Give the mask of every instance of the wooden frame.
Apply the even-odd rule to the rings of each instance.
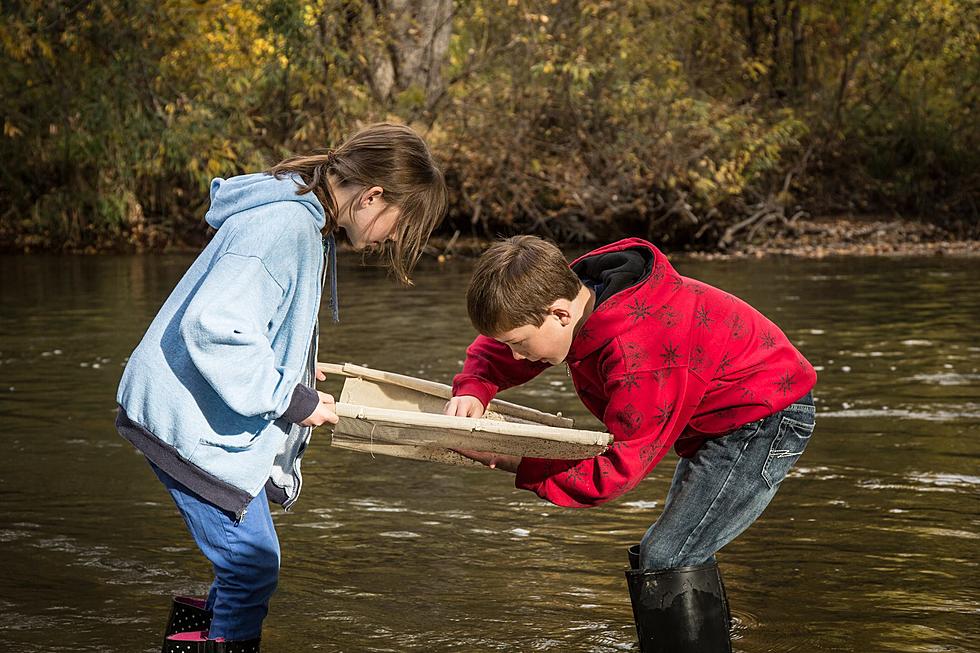
[[[333,433],[331,446],[369,453],[456,464],[478,464],[456,453],[453,449],[468,449],[514,455],[558,459],[582,459],[601,454],[613,440],[609,433],[571,428],[573,420],[500,400],[492,401],[485,416],[479,419],[443,415],[443,407],[452,395],[450,386],[421,379],[349,364],[340,365],[319,363],[322,372],[347,377],[336,410],[341,418]]]

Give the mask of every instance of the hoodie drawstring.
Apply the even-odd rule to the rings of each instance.
[[[331,309],[333,323],[339,323],[339,300],[337,294],[336,250],[336,244],[334,236],[330,233],[324,241],[324,249],[327,260],[327,265],[330,284],[330,298],[329,305]]]

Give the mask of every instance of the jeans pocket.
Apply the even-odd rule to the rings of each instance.
[[[776,438],[773,441],[765,464],[762,471],[762,476],[770,489],[778,485],[785,477],[805,449],[812,435],[814,428],[814,422],[805,423],[788,417],[783,417],[780,422]]]

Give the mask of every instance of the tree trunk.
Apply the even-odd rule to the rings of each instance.
[[[793,2],[791,17],[791,25],[793,42],[792,57],[792,83],[794,92],[798,97],[801,92],[802,88],[806,82],[806,69],[804,45],[804,37],[801,12],[800,1]]]
[[[782,95],[782,89],[780,88],[781,48],[781,33],[782,27],[778,0],[771,0],[770,9],[771,29],[772,65],[770,73],[770,82],[771,96],[778,97]]]
[[[748,42],[750,54],[753,59],[757,58],[758,54],[758,35],[755,17],[755,0],[745,0],[746,16],[746,21],[748,36]]]
[[[448,52],[453,7],[452,0],[379,0],[370,4],[375,14],[376,23],[380,28],[382,42],[374,53],[371,84],[378,100],[390,105],[402,94],[409,95],[406,103],[414,118],[425,117],[443,91],[445,83],[442,71]],[[414,91],[418,97],[413,97],[406,91]]]

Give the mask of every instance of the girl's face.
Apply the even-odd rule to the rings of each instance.
[[[352,214],[342,215],[337,225],[344,230],[348,238],[354,247],[359,250],[382,244],[394,237],[394,233],[400,214],[400,208],[386,202],[383,198],[383,190],[379,187],[372,187],[363,193],[359,201],[355,204]]]

